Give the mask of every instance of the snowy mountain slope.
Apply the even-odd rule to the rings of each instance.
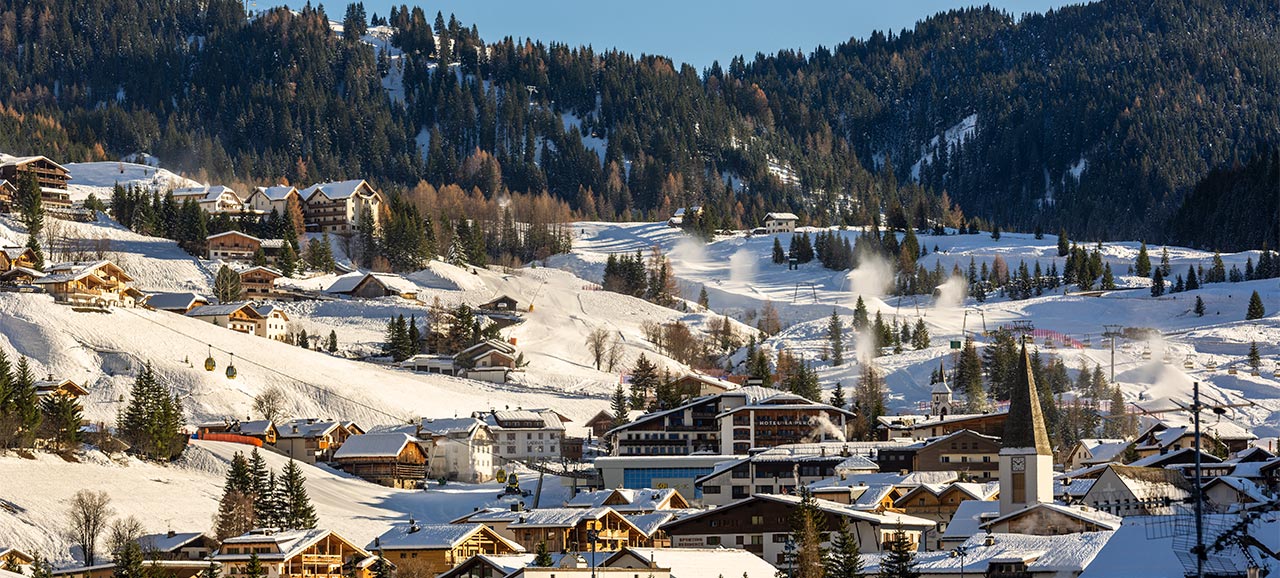
[[[53,455],[40,453],[31,461],[12,454],[0,456],[0,502],[0,538],[5,545],[52,558],[55,565],[70,565],[79,553],[61,531],[68,501],[80,488],[107,492],[118,516],[135,515],[149,533],[172,531],[211,531],[227,467],[234,453],[251,451],[249,446],[218,442],[195,441],[180,460],[168,466],[126,458],[113,460],[96,451],[85,452],[77,464]],[[496,498],[502,487],[498,484],[453,484],[421,490],[399,490],[378,486],[323,466],[300,465],[321,526],[331,529],[363,546],[390,526],[411,516],[424,523],[444,523],[478,507],[507,506],[508,501]],[[566,489],[552,477],[543,484],[542,504],[561,505],[568,497]],[[287,464],[287,457],[268,451],[261,451],[268,465],[277,472]],[[522,488],[532,491],[536,485],[536,476],[523,476]]]
[[[770,348],[784,347],[817,364],[824,388],[831,389],[838,380],[848,389],[862,372],[856,361],[835,369],[819,359],[826,344],[826,318],[833,310],[850,317],[857,298],[862,295],[873,317],[878,310],[886,320],[913,323],[921,317],[931,332],[932,348],[877,358],[891,392],[891,411],[919,412],[930,391],[929,375],[940,363],[955,367],[948,341],[962,339],[964,334],[1028,319],[1038,328],[1058,332],[1092,345],[1083,349],[1041,347],[1045,355],[1058,355],[1074,371],[1082,360],[1109,368],[1110,354],[1102,349],[1103,323],[1152,328],[1167,336],[1152,343],[1119,341],[1116,357],[1116,377],[1130,400],[1152,408],[1168,406],[1167,398],[1186,400],[1193,380],[1201,380],[1206,395],[1218,401],[1252,399],[1262,407],[1237,410],[1236,419],[1259,428],[1259,437],[1280,433],[1280,381],[1276,376],[1280,319],[1273,315],[1255,322],[1242,321],[1250,292],[1258,290],[1269,312],[1280,312],[1280,287],[1275,280],[1213,284],[1196,291],[1150,298],[1147,279],[1125,275],[1138,253],[1139,242],[1105,243],[1100,251],[1122,286],[1135,287],[1094,297],[1056,294],[1016,302],[993,296],[981,304],[969,298],[962,304],[925,296],[896,298],[884,295],[885,268],[868,265],[854,272],[831,271],[812,261],[793,271],[770,262],[773,235],[729,236],[704,245],[661,223],[576,223],[573,254],[554,257],[550,262],[588,279],[599,279],[609,253],[644,251],[655,245],[668,253],[686,299],[706,287],[712,309],[745,320],[771,300],[788,328],[763,344]],[[999,256],[1013,269],[1020,262],[1065,265],[1056,252],[1057,237],[1009,233],[994,241],[987,235],[919,236],[920,244],[930,252],[919,260],[926,268],[967,269],[971,258],[980,266]],[[1168,247],[1173,273],[1184,274],[1189,265],[1210,265],[1212,253],[1177,247]],[[1250,376],[1243,361],[1251,341],[1258,341],[1264,360],[1262,375]],[[1228,269],[1258,258],[1257,251],[1221,255]],[[1205,301],[1208,314],[1199,318],[1191,312],[1197,295]],[[858,350],[858,336],[848,332],[846,350]],[[1153,263],[1159,262],[1161,246],[1148,246]],[[861,231],[854,229],[837,233],[854,238]],[[785,249],[792,235],[780,234]],[[1211,360],[1218,369],[1204,369]],[[1182,367],[1190,359],[1193,370]]]
[[[73,201],[82,201],[92,193],[100,200],[109,203],[113,186],[117,183],[125,187],[134,186],[157,192],[164,192],[172,189],[199,185],[200,183],[173,173],[165,169],[142,164],[106,161],[102,162],[68,163],[64,165],[71,174],[71,179],[68,183],[68,191]]]

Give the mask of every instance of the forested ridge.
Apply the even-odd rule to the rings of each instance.
[[[805,54],[794,51],[729,60],[698,71],[663,58],[516,39],[484,39],[477,28],[426,8],[400,7],[384,15],[367,14],[358,3],[332,15],[313,5],[247,14],[235,0],[0,0],[0,150],[70,161],[108,159],[145,149],[175,168],[213,181],[263,183],[366,177],[387,190],[456,185],[489,198],[545,191],[584,218],[664,218],[679,206],[704,205],[700,228],[753,225],[768,210],[791,210],[813,223],[868,224],[883,211],[896,226],[937,220],[953,226],[976,217],[1009,229],[1067,230],[1077,239],[1142,238],[1208,246],[1219,243],[1276,244],[1273,230],[1222,240],[1187,221],[1184,199],[1212,171],[1242,166],[1276,141],[1280,126],[1280,53],[1275,6],[1261,0],[1109,0],[1020,18],[988,8],[945,11],[901,33],[883,33]],[[1231,188],[1201,186],[1194,198],[1200,203]],[[969,117],[974,130],[943,134]],[[374,25],[391,34],[359,40]],[[403,87],[394,98],[383,85]]]

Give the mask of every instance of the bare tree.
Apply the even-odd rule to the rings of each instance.
[[[609,346],[610,332],[602,327],[591,330],[586,339],[586,344],[591,355],[594,361],[595,369],[600,370],[605,359]]]
[[[274,423],[281,414],[284,408],[285,398],[284,392],[278,386],[270,386],[255,397],[253,403],[253,409],[256,414],[261,416],[265,419]]]
[[[611,340],[606,356],[606,364],[608,372],[613,372],[615,368],[621,361],[623,353],[623,346],[619,335],[615,334]]]
[[[96,563],[97,543],[100,536],[106,528],[108,521],[113,515],[108,494],[103,491],[95,492],[88,490],[80,490],[73,496],[68,512],[68,536],[82,550],[85,566],[91,566]]]
[[[127,543],[138,540],[144,535],[145,530],[141,522],[135,517],[131,515],[124,518],[117,518],[110,527],[107,544],[107,551],[113,555],[122,550]],[[141,545],[146,549],[154,546]]]

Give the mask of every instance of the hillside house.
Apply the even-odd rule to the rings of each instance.
[[[21,267],[31,269],[35,269],[35,254],[33,250],[27,247],[3,246],[0,249],[0,272],[4,272]]]
[[[426,373],[434,373],[453,376],[459,374],[454,362],[454,357],[450,355],[434,354],[417,354],[400,363],[400,367],[408,368],[414,371]]]
[[[426,477],[426,455],[418,439],[403,433],[377,433],[352,436],[333,454],[333,460],[340,469],[373,483],[395,488],[412,489],[421,486]]]
[[[203,210],[211,214],[226,213],[237,214],[246,210],[243,197],[234,190],[224,186],[198,186],[174,189],[172,193],[175,203],[180,205],[189,200],[196,203]]]
[[[516,299],[506,295],[502,295],[490,301],[477,305],[477,309],[481,311],[489,311],[501,313],[512,313],[517,311],[518,303]]]
[[[144,294],[129,285],[134,279],[111,261],[104,260],[90,263],[65,263],[47,267],[47,275],[32,282],[53,296],[56,302],[77,306],[103,309],[113,306],[133,307],[144,300]]]
[[[584,424],[596,438],[602,438],[611,429],[616,426],[614,416],[610,410],[601,410]],[[646,413],[642,410],[629,410],[626,421],[628,423],[637,419]]]
[[[732,454],[733,445],[721,446],[721,428],[717,416],[727,410],[756,402],[779,393],[777,389],[754,386],[748,386],[717,395],[697,398],[675,408],[646,414],[626,424],[607,431],[604,436],[610,443],[614,456],[625,456],[688,455],[697,452],[708,452],[718,454]]]
[[[268,578],[372,578],[368,568],[371,557],[368,552],[339,535],[327,529],[293,530],[258,529],[237,537],[228,538],[210,559],[220,565],[224,576],[241,576],[247,574],[246,569],[252,554],[256,554]]]
[[[408,524],[398,524],[376,538],[368,547],[372,551],[378,552],[402,571],[409,569],[431,576],[447,571],[471,557],[478,555],[510,555],[523,553],[526,549],[482,524],[434,524],[420,525],[411,519]]]
[[[423,418],[416,427],[416,438],[430,442],[426,446],[428,458],[428,474],[431,479],[443,479],[473,483],[482,483],[493,479],[495,473],[493,436],[485,422],[473,417],[459,418]]]
[[[171,560],[204,561],[217,549],[218,544],[215,539],[201,532],[188,532],[180,533],[171,530],[165,533],[144,535],[136,540],[147,558],[159,560]]]
[[[1274,499],[1267,495],[1263,487],[1252,481],[1244,478],[1232,476],[1220,476],[1203,484],[1203,493],[1205,501],[1219,512],[1236,513],[1262,505],[1271,503]]]
[[[357,231],[359,219],[370,218],[375,229],[380,225],[384,201],[382,194],[374,189],[364,180],[350,180],[349,181],[322,183],[313,185],[299,192],[303,204],[302,208],[307,232],[328,232],[343,235],[352,234]]]
[[[493,436],[494,452],[501,463],[510,460],[538,460],[559,458],[562,454],[561,444],[565,431],[564,423],[570,421],[553,410],[545,409],[528,410],[518,409],[474,413],[472,417],[483,420]]]
[[[196,307],[186,313],[187,317],[211,323],[217,326],[250,335],[257,335],[259,323],[264,323],[265,319],[250,303],[240,303],[208,305]]]
[[[15,548],[0,546],[0,568],[17,568],[20,574],[25,574],[29,572],[35,561],[35,557]]]
[[[1065,468],[1069,471],[1118,460],[1130,443],[1125,440],[1119,439],[1108,439],[1093,438],[1080,440],[1072,448],[1064,458]]]
[[[648,546],[650,541],[641,529],[610,507],[594,508],[552,508],[538,509],[519,513],[517,519],[509,524],[506,529],[518,544],[530,551],[536,550],[539,543],[545,542],[548,551],[588,551],[592,549],[587,533],[591,524],[597,522],[601,525],[595,550],[602,552],[612,552],[628,546]]]
[[[683,397],[688,399],[724,393],[739,388],[737,384],[713,377],[698,373],[690,373],[676,379],[673,383],[676,391]]]
[[[968,429],[987,436],[1002,437],[1008,414],[1007,410],[981,414],[919,415],[904,415],[882,416],[877,418],[877,434],[880,439],[903,439],[926,440]]]
[[[912,471],[958,471],[970,478],[980,481],[994,480],[998,473],[998,454],[1001,448],[1001,439],[967,430],[962,430],[957,432],[927,441],[914,447],[914,460],[908,469]]]
[[[280,271],[264,266],[254,266],[239,273],[242,289],[246,299],[264,299],[276,297],[275,281],[284,276]]]
[[[16,192],[16,186],[11,181],[0,179],[0,213],[5,213],[12,212],[15,204]]]
[[[1174,425],[1163,422],[1157,422],[1142,432],[1134,442],[1136,452],[1142,458],[1195,447],[1195,436],[1192,426]],[[1202,444],[1202,451],[1211,451],[1212,446],[1217,446],[1228,452],[1239,452],[1245,450],[1257,437],[1244,428],[1228,420],[1219,420],[1207,424],[1203,427]]]
[[[278,305],[270,304],[254,308],[263,317],[255,326],[255,335],[282,342],[287,341],[290,334],[288,326],[290,320],[285,310]]]
[[[269,187],[256,187],[246,200],[246,204],[251,211],[257,213],[268,214],[274,209],[282,218],[288,214],[288,203],[291,198],[302,207],[301,198],[296,187],[285,185],[277,185]]]
[[[364,431],[353,423],[313,418],[299,418],[286,421],[276,426],[278,438],[274,445],[278,451],[296,460],[311,464],[333,461],[334,453],[353,437],[359,437]]]
[[[980,523],[979,528],[994,533],[1009,533],[1025,535],[1055,536],[1116,530],[1121,526],[1122,521],[1119,516],[1084,505],[1065,505],[1049,502],[1041,502],[996,517]]]
[[[210,300],[196,293],[184,292],[182,293],[159,293],[151,294],[145,302],[146,306],[156,310],[185,315],[193,309],[210,304]]]
[[[344,295],[349,297],[370,299],[395,296],[410,300],[416,300],[418,289],[417,285],[399,276],[390,274],[353,272],[338,277],[325,291],[332,294]]]
[[[275,445],[279,438],[279,431],[275,424],[269,420],[246,420],[233,424],[230,431],[237,434],[261,440],[264,444],[271,445]]]
[[[251,263],[257,251],[262,250],[268,264],[274,264],[278,259],[284,245],[284,239],[260,239],[254,236],[238,231],[226,231],[221,233],[210,235],[206,238],[207,250],[207,258],[211,260],[218,260]]]
[[[43,272],[27,267],[14,267],[6,271],[0,272],[0,286],[15,287],[29,287],[33,286],[35,281],[46,276]]]
[[[70,208],[72,203],[67,192],[70,173],[66,168],[43,156],[16,157],[8,155],[0,154],[0,180],[9,181],[15,188],[29,175],[34,176],[41,191],[41,199],[43,207],[51,209],[61,209]]]
[[[956,513],[961,503],[968,501],[993,501],[998,498],[999,488],[996,482],[981,483],[963,482],[954,482],[947,484],[922,484],[908,491],[894,502],[895,510],[909,515],[931,520],[938,523],[938,531],[944,531]]]
[[[456,368],[463,369],[467,378],[498,383],[505,383],[510,372],[517,369],[517,362],[519,355],[515,345],[503,341],[491,339],[476,344],[461,351],[454,355],[454,364]]]
[[[663,528],[671,537],[673,546],[679,548],[743,548],[768,562],[782,566],[785,562],[785,550],[792,531],[791,521],[802,499],[798,495],[756,494],[746,499],[680,518],[666,524]],[[920,543],[922,533],[934,529],[933,521],[900,514],[877,514],[855,509],[846,505],[819,499],[816,503],[826,528],[836,528],[844,520],[856,536],[861,553],[880,552],[899,529],[911,540],[913,551]]]
[[[798,222],[798,218],[795,214],[787,212],[772,212],[766,214],[764,221],[764,227],[767,234],[786,233],[793,233]]]
[[[71,380],[67,379],[55,379],[51,373],[45,380],[36,381],[33,385],[36,391],[37,396],[41,398],[55,395],[75,399],[85,396],[89,394],[88,390]]]

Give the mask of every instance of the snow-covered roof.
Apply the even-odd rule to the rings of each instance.
[[[671,578],[711,578],[717,576],[740,578],[772,578],[777,574],[778,570],[760,557],[743,549],[735,548],[649,548],[627,547],[612,555],[600,565],[606,567],[615,567],[620,560],[629,555],[649,563],[652,567],[669,569]]]
[[[263,272],[275,277],[283,277],[283,273],[276,269],[264,266],[254,266],[241,271],[238,273],[242,276],[252,272]],[[273,240],[281,242],[280,243],[283,247],[283,240]]]
[[[798,220],[798,216],[789,212],[770,212],[765,215],[765,220],[790,221],[794,221]]]
[[[44,156],[39,155],[27,156],[16,156],[0,153],[0,166],[19,166],[31,163],[36,161],[43,160],[65,171],[68,169],[59,164]]]
[[[1167,464],[1178,463],[1190,463],[1194,458],[1194,448],[1183,448],[1178,450],[1173,451],[1163,454],[1156,454],[1131,462],[1128,466],[1139,467],[1162,467]],[[1203,463],[1222,463],[1221,459],[1211,454],[1201,451],[1201,459]],[[1179,462],[1184,459],[1188,462]]]
[[[297,194],[296,187],[285,185],[278,185],[269,187],[257,187],[256,192],[263,195],[268,199],[274,201],[278,201],[287,199],[290,193]]]
[[[280,438],[314,438],[326,435],[338,429],[341,425],[338,421],[333,420],[310,418],[298,418],[289,420],[277,425]]]
[[[498,410],[476,415],[482,418],[491,429],[526,429],[531,428],[542,429],[561,430],[565,429],[561,416],[554,411],[546,409],[530,410],[516,409],[518,410]],[[524,424],[538,424],[542,425],[526,425]]]
[[[208,186],[186,187],[174,189],[172,193],[175,198],[183,197],[198,198],[197,202],[216,202],[224,195],[228,194],[240,201],[244,199],[235,191],[229,187],[218,185],[213,186]]]
[[[310,199],[314,194],[319,193],[331,200],[338,200],[348,198],[354,194],[360,189],[362,185],[368,186],[365,180],[350,180],[346,181],[319,183],[306,188],[299,193],[303,199]]]
[[[1068,506],[1054,503],[1037,503],[1020,510],[1006,514],[983,523],[980,527],[988,527],[1012,519],[1028,515],[1038,515],[1037,509],[1048,510],[1111,530],[1115,530],[1120,527],[1122,518],[1113,514],[1087,506],[1081,505]]]
[[[262,315],[247,302],[238,303],[203,305],[194,308],[187,312],[185,316],[194,317],[213,317],[228,316],[238,311],[244,310],[250,312],[252,317],[262,317]]]
[[[77,280],[95,274],[100,269],[108,267],[118,270],[118,274],[123,281],[132,281],[133,279],[120,268],[109,260],[102,260],[93,262],[84,262],[60,263],[46,267],[47,276],[33,282],[37,284],[55,284]]]
[[[11,260],[16,260],[23,257],[25,255],[33,253],[33,250],[27,247],[9,246],[0,247],[0,252],[6,255],[7,258]]]
[[[893,512],[877,513],[868,512],[837,502],[819,498],[815,501],[819,510],[832,514],[888,527],[921,528],[932,528],[937,524],[930,520]],[[795,495],[773,494],[752,494],[750,498],[734,502],[728,505],[699,512],[676,520],[672,524],[678,524],[715,513],[719,513],[728,508],[751,507],[756,501],[769,501],[791,505],[798,505],[801,501],[801,497]]]
[[[661,510],[648,513],[639,513],[623,514],[624,517],[641,531],[646,536],[652,537],[657,530],[663,525],[676,517],[675,511],[669,510]]]
[[[917,570],[925,575],[952,574],[959,576],[963,569],[968,575],[983,576],[992,562],[1025,562],[1028,573],[1038,576],[1074,576],[1086,569],[1111,538],[1114,532],[1102,531],[1049,536],[1003,533],[974,535],[963,543],[963,547],[966,553],[964,557],[954,556],[950,550],[917,553]],[[867,554],[864,568],[870,576],[877,573],[884,554]],[[1114,576],[1134,576],[1139,574],[1117,574]],[[986,545],[990,538],[991,546]]]
[[[615,495],[626,503],[609,505],[620,512],[652,511],[665,508],[677,493],[674,489],[669,488],[657,489],[631,489],[620,488],[581,492],[568,501],[567,507],[591,508],[604,506],[606,501]]]
[[[140,545],[144,552],[162,552],[169,553],[184,547],[205,535],[201,532],[187,532],[185,533],[171,533],[153,534],[145,535],[137,539],[138,544]]]
[[[745,410],[772,409],[786,408],[795,409],[825,410],[849,415],[853,415],[852,412],[823,403],[816,402],[795,394],[774,390],[774,394],[747,404],[722,411],[716,418],[721,418]]]
[[[422,418],[421,422],[421,427],[422,431],[437,435],[449,436],[462,434],[469,435],[477,428],[485,426],[484,422],[473,417],[465,417],[463,418]]]
[[[208,299],[194,292],[182,292],[180,293],[157,293],[151,294],[147,300],[147,304],[155,309],[166,310],[186,310],[192,307],[197,303],[208,303]]]
[[[275,427],[274,423],[268,420],[251,420],[239,422],[236,430],[238,433],[248,436],[265,436]]]
[[[398,456],[408,444],[418,442],[416,438],[404,433],[377,433],[350,436],[334,454],[334,460],[340,460],[346,458],[371,458],[394,457]]]
[[[944,470],[942,471],[916,471],[903,474],[892,472],[852,474],[847,475],[842,478],[829,478],[815,482],[808,486],[812,489],[835,487],[849,487],[883,485],[891,485],[897,487],[912,487],[923,484],[944,484],[953,482],[959,479],[959,473],[955,471]]]
[[[325,291],[329,293],[351,293],[367,278],[375,279],[384,286],[398,293],[416,293],[419,289],[417,285],[412,282],[397,275],[378,273],[365,273],[357,271],[339,276]]]
[[[487,532],[491,538],[504,544],[513,550],[523,552],[525,548],[487,529],[485,525],[477,523],[469,524],[420,524],[412,523],[396,524],[379,536],[365,548],[372,550],[416,550],[449,549],[456,547],[478,533]]]
[[[1054,496],[1057,498],[1080,498],[1087,494],[1092,487],[1096,480],[1092,478],[1070,478],[1062,477],[1054,480]]]
[[[493,576],[507,576],[532,564],[535,559],[536,554],[493,555],[488,554],[477,554],[458,563],[454,568],[439,575],[439,578],[449,577],[470,578],[473,574],[455,574],[472,563],[486,565],[492,568],[498,573]]]
[[[0,273],[0,278],[4,278],[13,277],[22,274],[26,275],[32,278],[33,280],[42,278],[46,276],[43,272],[26,267],[13,267],[7,271]]]
[[[599,520],[611,513],[617,514],[611,507],[600,507],[598,508],[549,508],[532,510],[518,513],[518,518],[507,527],[511,529],[553,527],[564,528],[577,526],[581,522],[587,520]],[[635,528],[638,532],[640,528]]]
[[[950,542],[965,540],[979,533],[982,523],[987,519],[994,519],[999,514],[1000,501],[986,500],[967,500],[961,502],[958,506],[940,539]]]
[[[1222,484],[1226,485],[1234,490],[1242,496],[1248,498],[1251,502],[1262,503],[1270,502],[1272,499],[1266,496],[1261,486],[1251,480],[1234,476],[1220,476],[1206,483],[1202,486],[1207,490],[1210,487],[1218,484]]]
[[[254,530],[244,535],[224,539],[222,548],[210,558],[215,561],[246,560],[251,554],[230,554],[224,553],[228,545],[274,543],[278,552],[257,553],[261,560],[281,560],[295,557],[312,545],[333,534],[330,530],[317,528],[306,530],[291,530],[281,531],[265,529]],[[351,545],[360,555],[369,556],[367,552],[355,545]]]

